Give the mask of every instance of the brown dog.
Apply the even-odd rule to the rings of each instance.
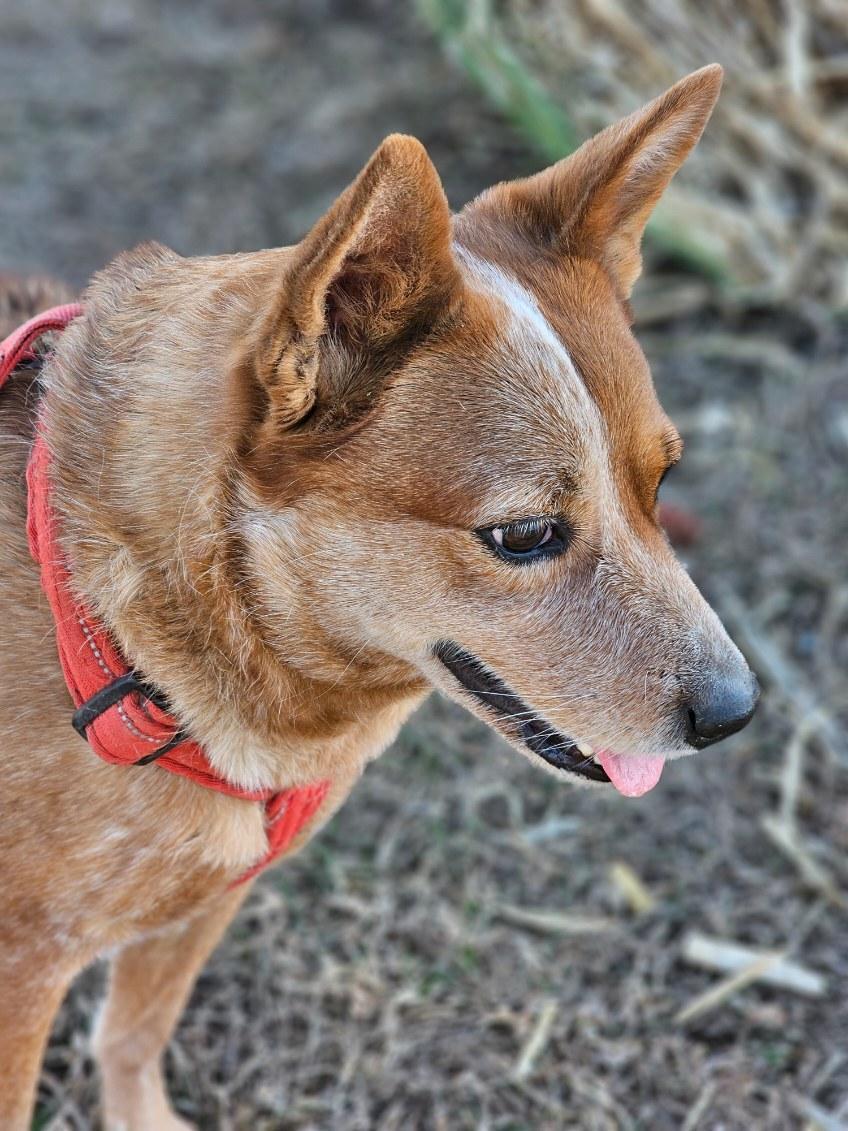
[[[656,399],[646,363],[630,331],[626,300],[640,269],[640,239],[651,208],[702,132],[720,87],[721,69],[709,66],[537,177],[493,188],[452,219],[435,170],[415,139],[392,136],[299,246],[257,253],[188,261],[157,245],[124,254],[94,280],[84,298],[85,315],[65,331],[38,379],[21,370],[0,397],[2,677],[2,991],[0,999],[0,1127],[27,1129],[39,1063],[54,1012],[75,973],[98,954],[114,952],[111,988],[96,1038],[108,1127],[148,1131],[185,1127],[167,1105],[159,1059],[197,973],[248,889],[229,886],[264,853],[262,805],[221,795],[156,767],[107,766],[69,727],[71,704],[56,657],[54,624],[27,548],[24,470],[38,409],[52,458],[53,502],[75,590],[168,703],[220,776],[250,790],[332,782],[319,817],[293,841],[295,850],[330,816],[432,685],[461,701],[535,763],[566,780],[610,781],[626,794],[640,794],[657,782],[664,759],[688,753],[744,726],[755,706],[756,686],[743,660],[673,554],[656,522],[657,485],[682,446]]]

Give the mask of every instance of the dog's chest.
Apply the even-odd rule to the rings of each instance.
[[[260,807],[204,794],[190,783],[177,782],[162,774],[118,792],[109,788],[110,768],[91,761],[73,781],[23,782],[19,763],[11,768],[10,779],[19,801],[5,812],[0,844],[6,877],[2,923],[13,945],[42,945],[88,956],[185,920],[223,892],[264,849],[265,837]]]

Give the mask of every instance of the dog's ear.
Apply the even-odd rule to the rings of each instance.
[[[279,293],[265,322],[254,357],[255,371],[270,403],[266,426],[278,432],[300,421],[319,399],[322,363],[330,353],[338,368],[362,371],[353,360],[365,350],[372,359],[386,353],[400,339],[405,340],[432,323],[458,286],[458,271],[452,254],[450,210],[439,177],[422,144],[413,137],[393,134],[382,143],[360,174],[295,249]],[[339,393],[331,383],[323,392],[328,399]],[[358,389],[360,397],[368,397],[373,390]]]
[[[641,269],[641,239],[648,219],[661,194],[700,137],[718,97],[723,73],[720,65],[710,65],[689,75],[648,105],[590,139],[573,154],[538,175],[494,188],[473,205],[522,230],[542,246],[597,260],[605,266],[622,298],[628,298]]]

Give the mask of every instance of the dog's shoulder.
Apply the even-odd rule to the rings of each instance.
[[[34,406],[37,402],[36,371],[30,368],[15,375],[3,389],[0,396],[0,481],[3,485],[3,498],[0,502],[4,519],[10,517],[7,512],[11,508],[19,518],[24,511],[23,475],[34,418]],[[0,340],[43,309],[73,300],[73,290],[63,283],[46,276],[20,276],[0,274]]]
[[[26,495],[25,472],[40,394],[38,368],[30,365],[20,368],[0,391],[0,526],[4,531],[0,561],[8,585],[16,592],[18,601],[38,603],[37,576],[30,561],[26,533]],[[0,340],[30,318],[49,307],[72,300],[75,292],[63,283],[45,276],[20,276],[0,274]]]
[[[0,338],[4,338],[21,324],[41,311],[53,306],[71,301],[75,298],[73,290],[62,282],[47,276],[23,276],[0,274]]]

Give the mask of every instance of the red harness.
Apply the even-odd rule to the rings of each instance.
[[[276,859],[318,812],[330,786],[329,780],[283,791],[242,789],[220,776],[211,766],[202,748],[188,737],[171,714],[163,697],[129,666],[106,631],[73,596],[70,574],[58,543],[56,517],[50,505],[49,452],[38,427],[27,470],[28,498],[28,535],[32,557],[41,567],[41,582],[54,616],[59,657],[67,686],[77,709],[71,721],[103,761],[124,766],[140,766],[155,762],[159,767],[229,796],[264,804],[268,852],[235,883],[245,882]],[[34,358],[33,345],[45,332],[60,331],[84,312],[80,304],[69,304],[50,309],[25,323],[0,343],[0,390],[18,365]]]

